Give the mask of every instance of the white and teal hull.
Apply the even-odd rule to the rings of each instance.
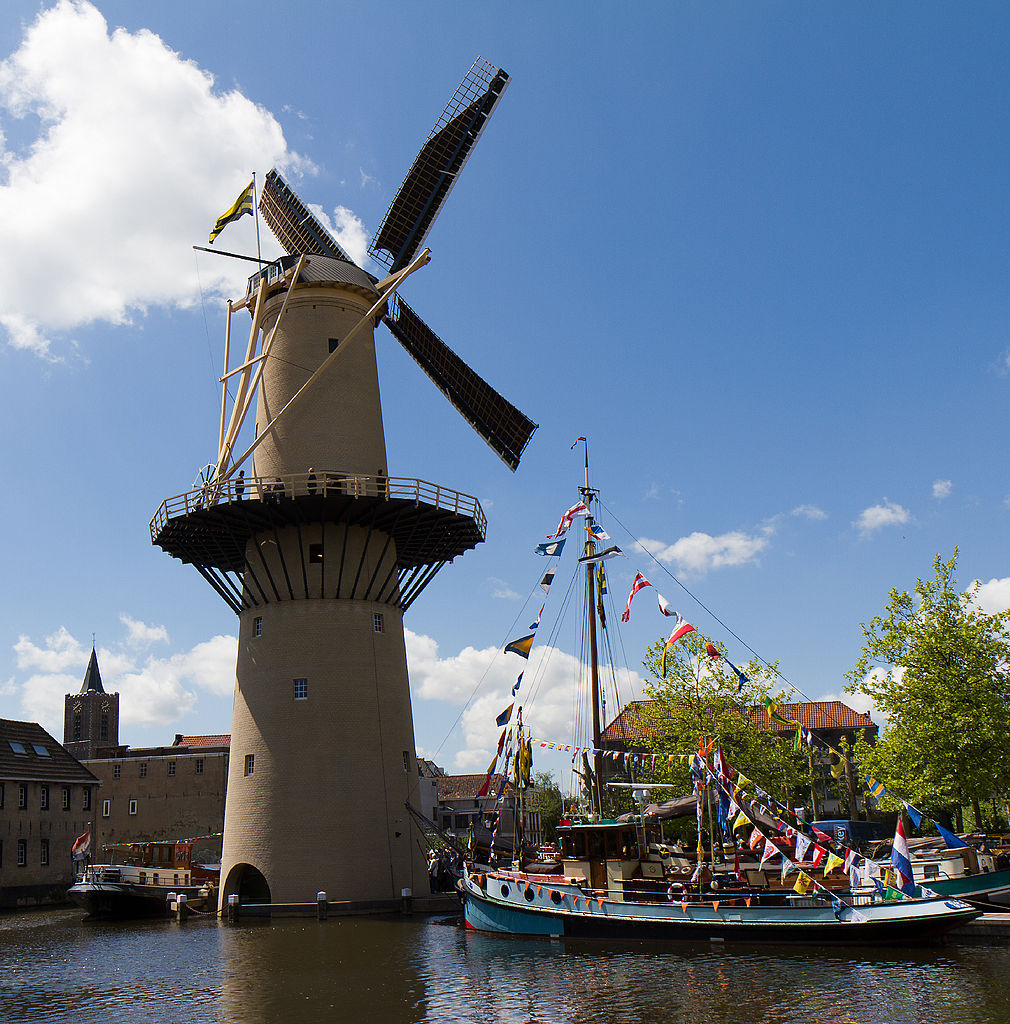
[[[652,940],[714,940],[824,943],[924,942],[980,915],[978,910],[956,899],[932,898],[843,906],[836,909],[830,902],[808,897],[768,903],[755,894],[748,905],[744,897],[717,901],[708,897],[702,902],[631,902],[586,896],[580,886],[556,877],[547,882],[510,872],[490,872],[483,875],[465,874],[460,883],[466,927],[485,932],[526,936]]]

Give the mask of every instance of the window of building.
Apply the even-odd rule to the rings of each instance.
[[[111,812],[111,800],[104,800],[102,806],[102,817],[109,817]]]
[[[17,840],[17,865],[20,867],[27,865],[27,840],[23,838]]]
[[[128,815],[137,815],[137,807],[138,803],[136,799],[131,799],[128,803]]]
[[[40,786],[40,810],[49,810],[49,786],[45,784]]]
[[[410,758],[408,750],[403,750],[402,755],[404,770],[409,773],[410,769]]]
[[[253,619],[253,637],[259,637],[262,635],[262,617],[258,616]]]
[[[47,748],[41,744],[32,744],[32,747],[36,755],[43,757],[51,757],[51,755]]]
[[[175,776],[176,772],[176,762],[173,760],[168,762],[167,769],[167,773],[169,777]]]
[[[339,344],[339,338],[328,338],[328,352],[333,353],[337,348]]]
[[[322,564],[323,560],[323,545],[320,543],[313,543],[309,545],[309,558],[308,560],[310,564]]]
[[[246,754],[244,761],[244,776],[251,776],[254,772],[254,754]]]
[[[376,633],[382,633],[384,630],[383,616],[380,612],[373,615],[373,631]]]
[[[8,741],[11,749],[16,755],[23,755],[27,756],[27,751],[24,745],[17,741]]]
[[[91,808],[91,800],[92,796],[90,788],[86,786],[83,791],[83,796],[82,809],[88,812]]]
[[[198,757],[195,761],[195,774],[202,775],[204,771],[204,759]]]
[[[0,809],[4,809],[4,783],[0,782]]]
[[[104,740],[108,740],[109,736],[109,714],[103,713],[100,720],[100,739]]]
[[[48,838],[42,838],[40,841],[40,866],[48,866],[50,859],[50,842]]]
[[[298,678],[293,680],[293,700],[307,700],[308,694],[308,680],[305,678]]]
[[[68,786],[64,786],[62,792],[62,810],[69,810],[71,803],[71,788]]]
[[[148,766],[146,762],[142,762],[139,766],[139,778],[146,778]]]
[[[28,785],[23,783],[18,785],[18,805],[19,809],[26,809],[28,801]]]
[[[117,779],[121,778],[121,765],[117,764],[113,766],[113,778]]]

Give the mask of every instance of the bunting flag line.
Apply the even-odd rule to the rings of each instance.
[[[594,539],[601,542],[611,539],[610,535],[601,527],[596,523],[590,525],[590,532]]]
[[[216,238],[229,223],[236,221],[246,214],[252,215],[254,211],[253,197],[254,185],[254,180],[251,180],[247,187],[243,190],[229,209],[218,218],[209,236],[209,243],[213,244]]]
[[[887,795],[887,791],[883,783],[870,776],[865,776],[869,794],[877,799],[883,796]]]
[[[828,853],[827,859],[825,863],[824,871],[824,875],[830,874],[835,868],[843,866],[844,860],[832,851]]]
[[[626,623],[630,621],[630,613],[632,600],[641,589],[652,586],[651,582],[639,571],[635,576],[621,620]]]
[[[538,544],[535,550],[535,554],[551,557],[559,557],[567,540],[563,539],[551,540]]]
[[[522,671],[517,678],[516,682],[511,690],[511,695],[515,696],[519,689],[523,676]]]
[[[765,838],[759,828],[755,827],[752,832],[748,845],[751,850],[755,849],[761,840]]]
[[[535,630],[539,628],[540,623],[545,604],[543,604],[538,612],[536,619],[529,627],[531,630]]]
[[[674,610],[671,607],[669,603],[662,594],[657,591],[658,604],[660,612],[667,617],[674,617],[679,618],[679,614]]]
[[[535,635],[535,633],[531,633],[526,636],[513,641],[506,645],[504,649],[504,653],[515,653],[524,659],[528,659]]]
[[[953,849],[964,848],[966,844],[960,837],[937,822],[933,820],[934,825],[943,839],[947,847]]]
[[[795,852],[797,861],[802,861],[811,844],[811,840],[797,831],[795,838]]]
[[[564,513],[557,529],[554,534],[550,535],[549,540],[555,540],[561,537],[567,532],[576,516],[590,515],[587,505],[582,501],[571,507]]]
[[[496,725],[499,727],[505,726],[511,718],[511,714],[514,707],[514,701],[498,715],[496,721]]]
[[[919,810],[906,801],[902,801],[914,827],[918,828],[922,822],[923,814]]]
[[[682,618],[678,613],[674,612],[676,619],[675,625],[673,630],[663,649],[661,668],[663,678],[666,678],[667,668],[667,654],[671,645],[691,631],[695,631],[695,627]]]
[[[794,891],[801,895],[805,895],[809,890],[813,884],[813,879],[803,871],[800,871],[799,875],[793,887]]]
[[[508,730],[506,727],[501,733],[494,758],[489,766],[483,783],[478,793],[479,797],[487,796],[495,767],[503,749]]]
[[[750,681],[747,675],[726,658],[724,659],[726,663],[738,678],[738,693],[742,690],[743,686]]]
[[[759,870],[763,868],[765,863],[774,856],[781,853],[771,839],[766,839],[764,847],[759,864]]]
[[[545,573],[539,585],[546,595],[548,594],[556,572],[556,567],[550,567]]]

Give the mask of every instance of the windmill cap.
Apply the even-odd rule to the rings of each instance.
[[[375,287],[375,279],[356,265],[334,257],[318,254],[306,255],[306,261],[300,276],[300,282],[337,283],[350,285],[364,290],[369,294],[377,298],[379,294]],[[285,255],[250,277],[246,294],[253,294],[259,287],[261,278],[266,275],[268,281],[273,281],[282,276],[296,265],[299,257],[295,255]]]

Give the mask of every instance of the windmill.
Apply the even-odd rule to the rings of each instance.
[[[422,480],[388,475],[373,333],[381,321],[477,432],[513,471],[536,426],[445,345],[398,294],[399,287],[430,258],[422,243],[509,81],[506,73],[477,58],[411,166],[369,249],[389,273],[381,280],[356,265],[275,170],[266,176],[260,212],[288,254],[251,276],[245,297],[228,305],[221,412],[215,465],[201,472],[199,489],[165,500],[151,524],[153,543],[197,568],[240,618],[220,899],[236,896],[243,902],[313,904],[320,890],[330,899],[396,906],[404,890],[427,891],[427,869],[407,815],[418,789],[402,615],[442,566],[484,540],[486,521],[477,499]],[[243,357],[231,368],[231,320],[245,310],[252,319]],[[254,408],[253,440],[242,448],[243,425]],[[228,383],[236,392],[228,414]]]

